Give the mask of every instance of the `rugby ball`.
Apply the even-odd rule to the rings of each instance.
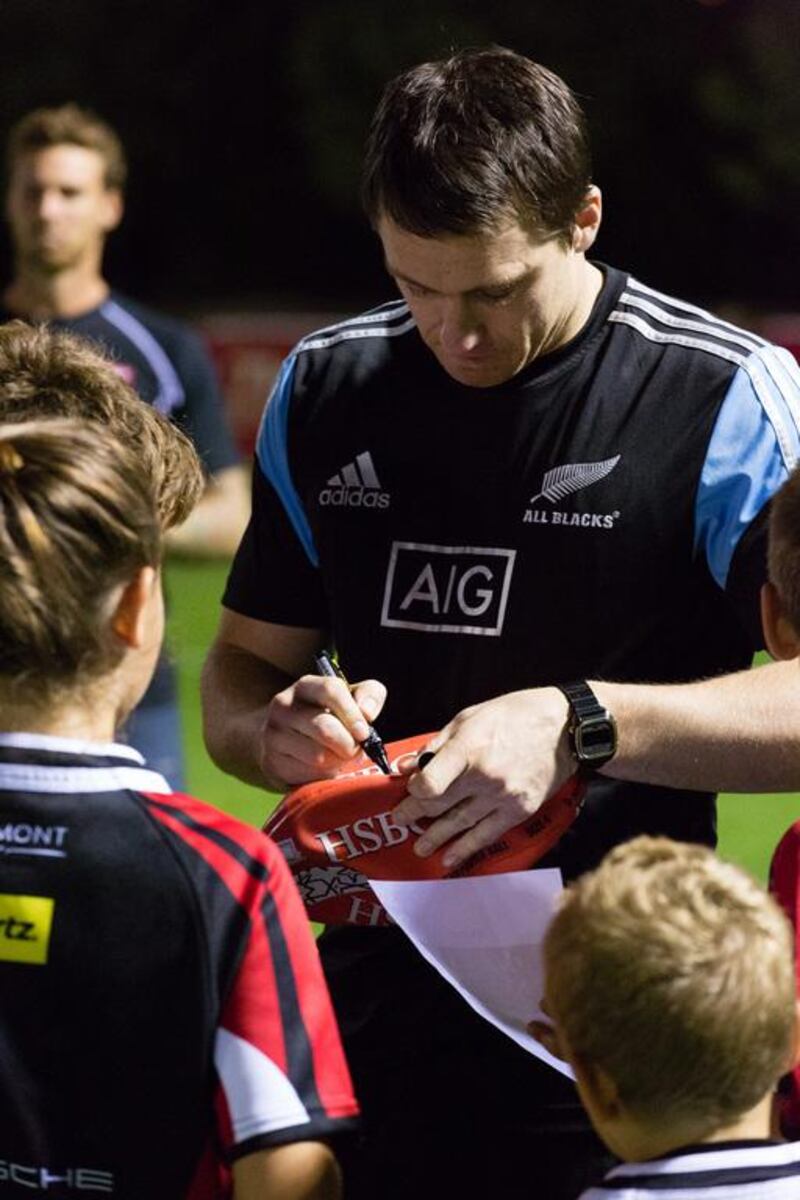
[[[407,796],[407,774],[398,772],[403,763],[413,763],[433,734],[425,734],[386,744],[393,774],[386,776],[363,753],[349,761],[336,779],[313,781],[289,791],[264,828],[285,855],[311,919],[327,924],[387,924],[392,923],[369,886],[369,879],[400,880],[457,878],[528,869],[546,854],[575,820],[584,798],[585,782],[574,775],[531,816],[449,872],[442,864],[446,846],[423,859],[414,853],[414,843],[431,821],[426,819],[407,827],[394,823],[392,810]]]

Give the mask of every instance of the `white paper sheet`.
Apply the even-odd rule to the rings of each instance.
[[[526,1031],[527,1022],[544,1017],[539,1006],[542,993],[541,942],[562,886],[560,870],[546,869],[442,881],[370,881],[370,886],[390,914],[424,956],[476,1011],[528,1051],[572,1079],[572,1070],[541,1047]]]

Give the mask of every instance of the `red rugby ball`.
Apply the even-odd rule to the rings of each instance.
[[[442,879],[529,869],[553,847],[578,814],[585,794],[585,783],[574,775],[531,816],[449,872],[442,865],[445,846],[423,859],[414,853],[414,842],[431,822],[426,820],[405,828],[392,821],[393,808],[407,795],[407,775],[396,773],[402,760],[413,761],[433,735],[425,734],[387,744],[386,749],[394,774],[386,776],[362,753],[352,759],[335,779],[309,782],[288,792],[264,828],[280,847],[292,871],[311,919],[328,924],[350,923],[379,925],[392,923],[369,886],[369,879],[401,880]]]

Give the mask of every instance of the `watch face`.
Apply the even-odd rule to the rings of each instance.
[[[616,748],[616,741],[615,730],[612,719],[607,715],[585,718],[575,726],[574,733],[575,754],[581,762],[592,762],[602,759],[608,760],[613,754]]]

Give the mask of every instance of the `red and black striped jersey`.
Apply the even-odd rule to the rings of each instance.
[[[96,1193],[129,1200],[222,1197],[228,1189],[230,1160],[281,1143],[324,1138],[350,1127],[358,1109],[307,919],[281,854],[263,834],[190,797],[177,794],[127,746],[86,744],[42,735],[0,734],[0,1190],[3,1195],[74,1197]]]

